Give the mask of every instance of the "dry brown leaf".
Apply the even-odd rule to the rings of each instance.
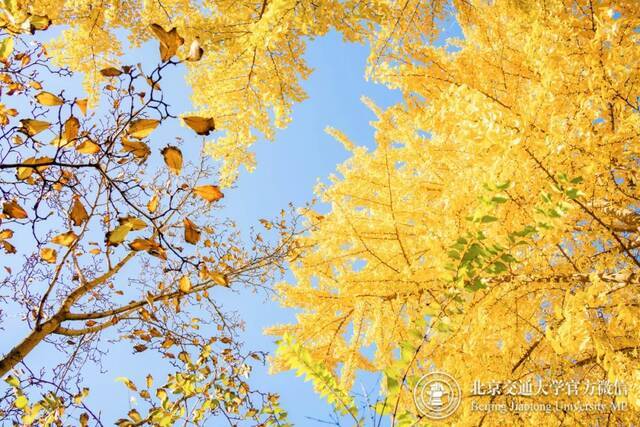
[[[224,194],[220,190],[218,186],[214,185],[205,185],[199,186],[194,188],[194,193],[204,199],[208,202],[214,202],[219,200],[223,198]]]
[[[52,243],[63,246],[70,247],[77,240],[78,236],[72,231],[68,231],[68,232],[60,234],[54,237],[51,241]]]
[[[160,121],[155,119],[139,119],[132,122],[129,127],[128,132],[129,136],[134,138],[141,139],[146,137],[159,125]]]
[[[136,217],[130,216],[126,216],[128,217],[122,217],[118,219],[119,224],[122,225],[128,225],[130,226],[132,231],[136,231],[141,230],[147,227],[147,224],[142,220]]]
[[[51,248],[44,248],[40,250],[40,258],[44,261],[52,264],[56,262],[57,258],[57,251]]]
[[[96,154],[101,151],[100,150],[100,146],[92,141],[87,139],[86,140],[79,144],[75,147],[76,151],[83,154]]]
[[[194,245],[199,241],[201,234],[196,225],[191,221],[187,218],[184,218],[184,237],[187,242]]]
[[[78,119],[72,116],[68,119],[67,119],[64,125],[64,130],[63,135],[64,139],[68,142],[72,142],[73,140],[77,139],[79,131],[80,123]]]
[[[12,254],[16,253],[16,249],[13,245],[8,242],[4,240],[2,241],[0,241],[0,245],[3,247],[4,251],[8,254]]]
[[[147,207],[150,213],[155,213],[159,205],[159,198],[156,193],[150,200],[147,205]]]
[[[84,98],[86,99],[82,99],[76,100],[76,103],[84,116],[86,116],[87,112],[88,99]]]
[[[137,251],[147,251],[158,248],[158,244],[154,241],[150,239],[136,238],[129,245],[132,250]]]
[[[184,43],[184,39],[179,35],[175,27],[168,31],[165,31],[163,27],[155,23],[149,26],[160,43],[160,49],[161,59],[163,62],[171,59],[176,53],[178,48]]]
[[[88,220],[89,216],[86,210],[77,196],[74,197],[70,212],[69,211],[69,216],[75,226],[79,226]]]
[[[24,219],[28,217],[26,211],[15,201],[8,201],[3,203],[3,213],[10,218],[19,219]]]
[[[115,77],[119,76],[124,73],[120,69],[113,67],[108,67],[101,70],[100,71],[101,74],[106,77]]]
[[[23,119],[19,121],[22,123],[22,128],[25,133],[30,136],[34,136],[47,129],[51,126],[49,122],[32,119]]]
[[[188,116],[182,118],[186,125],[188,126],[198,134],[204,136],[209,135],[211,131],[215,130],[215,123],[213,118],[209,118],[194,116]]]
[[[176,147],[172,146],[168,146],[162,149],[161,153],[167,166],[172,173],[176,175],[180,174],[183,164],[183,159],[181,151]]]
[[[149,155],[151,151],[148,146],[144,143],[139,141],[133,141],[126,139],[122,140],[123,151],[132,153],[136,158],[142,159],[146,159]]]
[[[43,91],[35,96],[36,100],[42,105],[47,106],[58,106],[63,104],[65,102],[61,98],[47,91]]]

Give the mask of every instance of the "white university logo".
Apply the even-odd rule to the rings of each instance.
[[[415,405],[421,413],[429,419],[438,420],[446,418],[453,414],[460,405],[461,397],[461,390],[459,385],[453,377],[444,372],[435,371],[422,376],[414,388],[413,392]]]

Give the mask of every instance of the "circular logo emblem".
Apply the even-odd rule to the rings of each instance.
[[[459,385],[453,377],[443,372],[435,371],[422,376],[414,388],[413,392],[415,405],[421,413],[426,417],[430,419],[437,420],[445,419],[454,413],[460,405],[461,397],[461,390]]]

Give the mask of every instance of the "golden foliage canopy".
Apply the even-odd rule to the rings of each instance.
[[[441,14],[440,2],[408,1],[403,3],[387,0],[373,2],[326,0],[284,0],[200,2],[193,0],[134,1],[106,0],[97,8],[92,0],[36,0],[29,3],[31,12],[48,16],[54,24],[70,26],[57,39],[47,44],[50,53],[58,63],[85,74],[84,86],[93,101],[97,101],[99,84],[105,78],[99,71],[117,64],[125,48],[116,35],[118,31],[125,30],[129,42],[136,47],[153,38],[158,38],[164,53],[172,52],[182,59],[197,58],[199,48],[204,52],[200,60],[187,65],[187,80],[193,91],[192,100],[201,115],[213,117],[222,133],[208,145],[208,153],[222,162],[222,184],[228,186],[236,179],[240,165],[252,171],[255,161],[248,148],[256,141],[256,131],[271,139],[275,129],[285,126],[289,121],[292,104],[306,98],[299,81],[311,72],[303,58],[306,41],[335,29],[350,41],[371,40],[376,62],[395,45],[412,25],[431,32],[435,18]],[[183,42],[170,34],[173,27]]]
[[[351,389],[357,370],[386,372],[381,387],[383,405],[376,406],[400,425],[413,425],[419,418],[410,393],[418,378],[433,366],[455,376],[468,397],[474,381],[542,380],[547,381],[624,381],[628,388],[628,411],[556,413],[564,424],[590,424],[608,419],[622,424],[637,423],[640,406],[638,307],[640,224],[638,178],[640,4],[635,1],[456,2],[457,17],[465,37],[440,48],[420,42],[417,34],[388,54],[372,72],[375,77],[403,93],[405,101],[382,112],[369,102],[377,117],[375,150],[357,147],[337,131],[331,130],[353,154],[327,185],[320,185],[316,192],[329,207],[328,213],[307,212],[312,231],[300,240],[301,250],[292,266],[296,281],[279,285],[282,304],[301,310],[296,323],[272,328],[270,332],[303,345],[316,365],[332,369],[343,391]],[[473,412],[464,404],[449,422],[459,425],[544,425],[553,415]],[[275,361],[275,370],[297,367],[285,351]],[[612,402],[612,396],[580,396],[590,402]],[[479,396],[481,402],[505,402],[508,396]],[[534,401],[573,398],[534,396]]]

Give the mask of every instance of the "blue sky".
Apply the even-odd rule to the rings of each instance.
[[[287,128],[278,132],[274,142],[260,141],[253,147],[257,160],[257,169],[252,173],[242,172],[235,188],[225,193],[223,214],[236,220],[240,228],[246,231],[252,226],[257,226],[260,218],[274,217],[290,203],[301,207],[313,197],[313,189],[318,180],[325,180],[348,155],[343,146],[324,132],[325,127],[332,126],[342,131],[358,145],[374,147],[373,128],[368,124],[376,117],[359,99],[365,94],[383,108],[401,100],[400,94],[363,79],[368,51],[367,46],[344,43],[339,35],[333,32],[309,43],[306,58],[315,71],[303,85],[309,97],[306,101],[293,107],[293,120]],[[107,425],[127,412],[129,403],[124,387],[114,381],[117,376],[127,376],[140,381],[150,369],[161,377],[166,365],[148,351],[132,357],[130,345],[126,344],[111,347],[103,363],[106,372],[98,372],[96,365],[87,366],[86,381],[93,391],[88,401],[92,406],[101,409]],[[291,373],[269,376],[265,367],[255,369],[252,382],[256,387],[281,394],[283,407],[289,411],[291,421],[297,426],[320,425],[306,417],[327,419],[331,411],[328,405],[312,392],[312,385]],[[265,294],[228,294],[222,296],[226,309],[238,311],[246,323],[244,338],[247,348],[270,351],[275,348],[273,337],[266,337],[261,333],[266,326],[294,321],[294,312],[280,307]],[[169,73],[161,85],[172,101],[172,112],[178,113],[191,110],[186,94],[182,73],[178,71]],[[157,59],[157,46],[149,44],[129,55],[128,62],[154,63]],[[8,336],[11,343],[0,342],[0,352],[6,351],[8,346],[22,338],[25,329],[15,322],[9,322]],[[47,350],[42,347],[29,356],[35,364],[47,365]],[[446,37],[460,35],[454,24],[446,23]]]

